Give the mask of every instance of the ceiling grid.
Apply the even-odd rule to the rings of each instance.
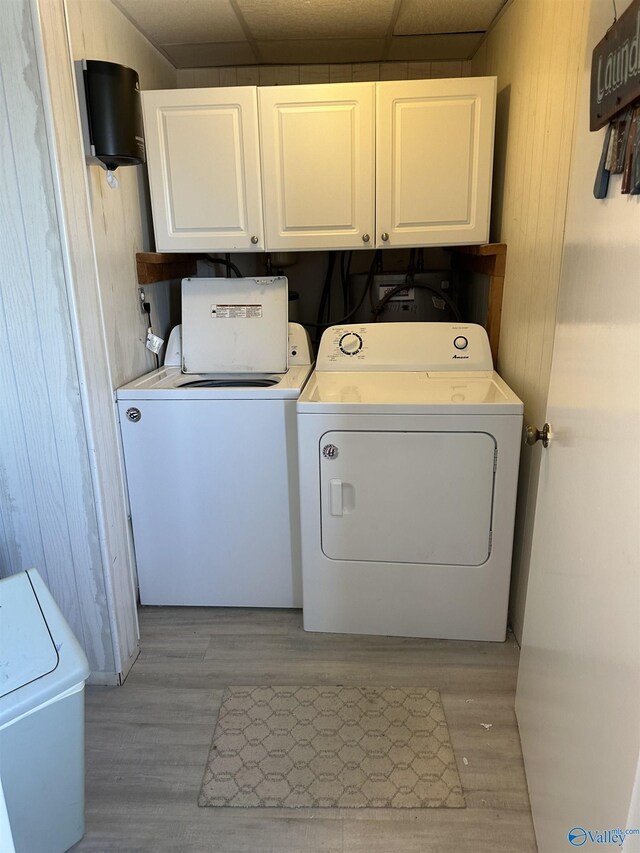
[[[200,67],[305,64],[467,60],[474,54],[490,25],[507,0],[190,0],[111,0],[156,47],[180,69]]]

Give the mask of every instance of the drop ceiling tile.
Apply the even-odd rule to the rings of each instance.
[[[506,0],[403,0],[394,30],[394,35],[413,35],[486,31]]]
[[[212,42],[231,42],[244,41],[246,37],[229,0],[183,0],[179,2],[163,0],[116,0],[116,4],[155,45]]]
[[[364,38],[384,38],[389,28],[394,7],[394,0],[308,0],[236,0],[239,9],[252,35],[256,40],[323,39],[348,37],[353,39]]]
[[[162,44],[162,49],[177,68],[192,68],[212,66],[231,66],[253,64],[257,61],[250,45],[246,42],[233,43],[181,44]]]
[[[257,42],[257,46],[262,62],[283,64],[292,63],[301,64],[305,63],[320,64],[366,62],[378,60],[383,54],[385,43],[384,39],[307,39],[299,40]]]
[[[484,33],[463,33],[461,34],[410,36],[394,36],[391,41],[388,59],[393,60],[430,60],[434,61],[445,60],[465,60],[473,56],[484,37]]]

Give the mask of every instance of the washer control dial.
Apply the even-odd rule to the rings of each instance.
[[[468,339],[464,336],[460,335],[455,338],[453,342],[455,348],[459,350],[463,350],[467,348],[468,344]]]
[[[361,349],[363,345],[362,338],[357,333],[351,332],[347,332],[339,339],[339,347],[342,353],[349,355],[356,355]]]

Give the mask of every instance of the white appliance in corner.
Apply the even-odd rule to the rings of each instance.
[[[459,323],[387,323],[332,327],[323,334],[315,370],[297,405],[301,504],[304,628],[315,631],[502,641],[505,637],[523,404],[494,371],[486,330],[479,326]]]
[[[259,607],[299,607],[301,603],[300,547],[296,423],[296,401],[311,371],[312,356],[307,332],[298,324],[287,324],[285,315],[283,348],[286,368],[280,373],[243,373],[229,372],[186,375],[181,369],[181,337],[174,329],[168,345],[166,365],[116,391],[125,459],[141,601],[144,605],[206,605]],[[245,322],[250,334],[252,319]]]

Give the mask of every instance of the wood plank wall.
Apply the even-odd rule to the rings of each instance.
[[[81,385],[75,349],[50,156],[29,1],[17,0],[4,6],[0,40],[0,156],[3,164],[0,174],[0,335],[2,346],[0,368],[0,576],[36,567],[86,652],[96,679],[115,682],[116,670],[92,482],[92,464],[85,429]]]
[[[122,167],[116,172],[120,187],[114,190],[107,185],[104,170],[98,166],[87,166],[91,209],[91,217],[112,380],[114,389],[154,368],[154,357],[145,347],[147,323],[141,310],[137,291],[136,252],[153,250],[154,246],[146,167]],[[139,73],[141,89],[174,88],[176,84],[176,70],[144,37],[110,0],[67,0],[66,5],[73,60],[85,58],[110,61],[132,67]],[[147,289],[146,294],[151,304],[153,320],[157,333],[166,338],[169,324],[169,284],[163,283]]]
[[[213,67],[179,69],[177,73],[177,84],[178,88],[257,85],[262,86],[343,82],[460,77],[470,74],[470,61],[408,62],[385,62],[302,65],[280,65]]]
[[[562,255],[569,172],[579,74],[584,54],[588,5],[581,0],[514,0],[488,34],[471,64],[471,74],[498,76],[498,98],[491,239],[508,245],[498,369],[525,403],[525,423],[544,424],[554,336],[557,298]],[[527,586],[541,449],[539,445],[522,450],[511,597],[511,618],[517,638],[521,637]]]
[[[2,576],[33,566],[39,569],[88,656],[94,683],[116,683],[138,653],[133,554],[128,528],[126,496],[112,389],[152,367],[153,359],[143,345],[146,326],[138,302],[135,251],[151,247],[148,195],[142,169],[120,170],[120,189],[106,190],[103,169],[85,166],[80,141],[67,23],[72,21],[78,44],[76,57],[103,59],[140,67],[142,85],[175,86],[175,70],[108,0],[82,4],[60,0],[21,0],[8,6],[0,36],[2,87],[0,91],[0,147],[5,165],[0,178],[0,248],[3,259],[1,271],[0,330],[4,346],[0,369],[0,570]],[[163,311],[161,285],[150,294],[157,318]]]

